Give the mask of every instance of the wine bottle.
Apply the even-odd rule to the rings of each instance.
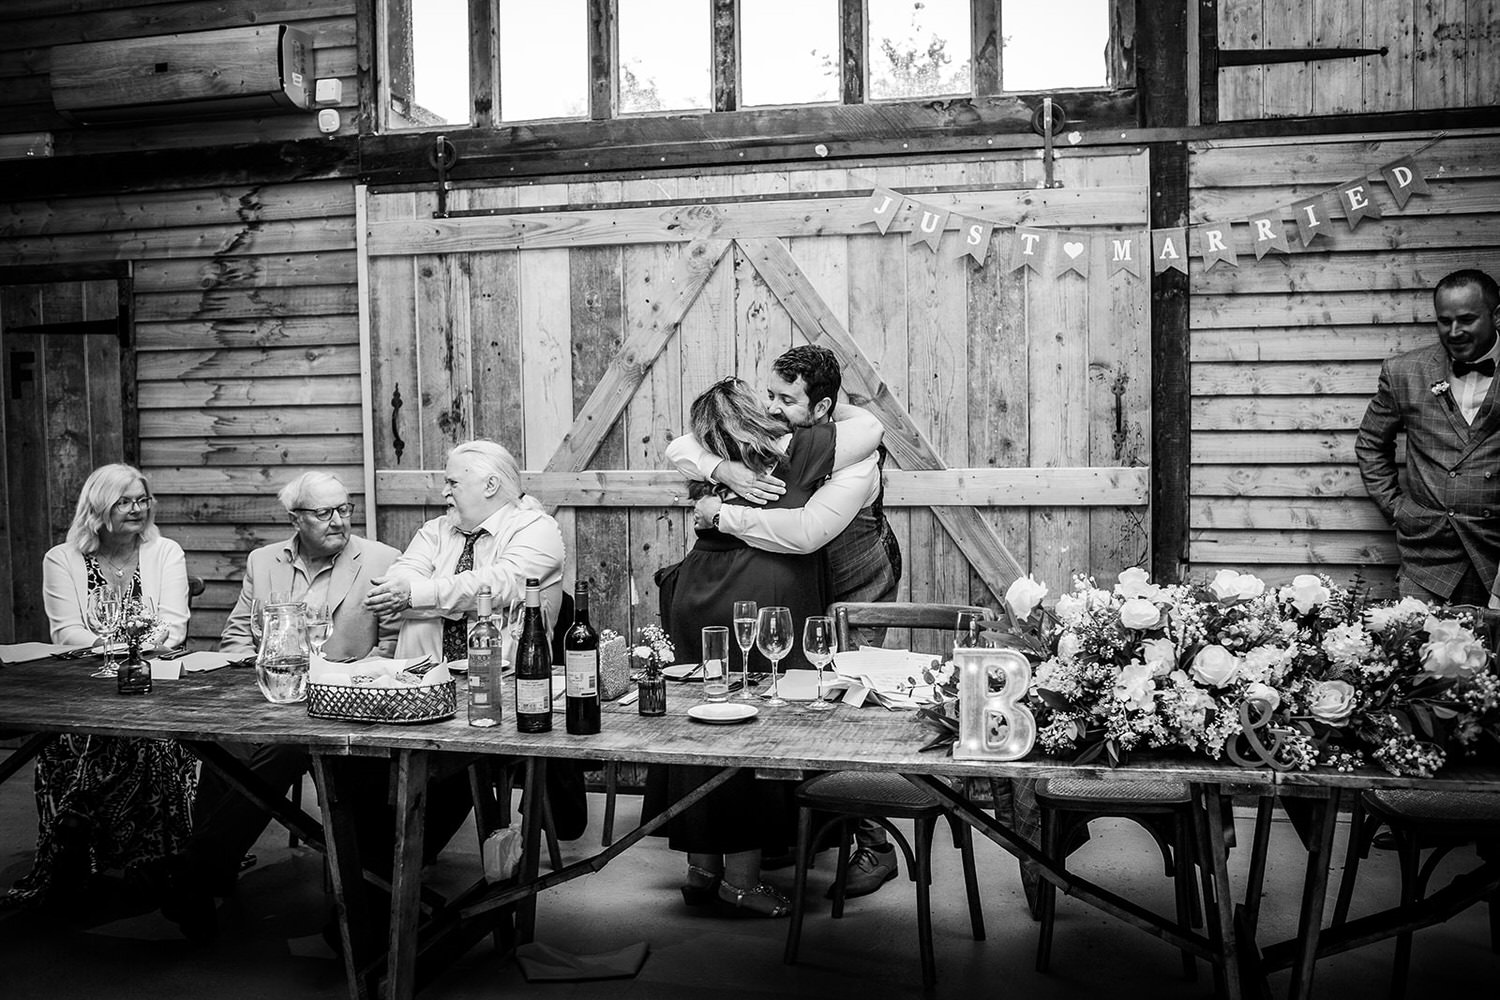
[[[502,718],[502,642],[500,632],[493,620],[492,596],[489,586],[482,586],[477,597],[477,618],[468,635],[468,725],[479,727],[494,727]]]
[[[589,622],[588,607],[588,584],[583,580],[576,584],[574,600],[574,620],[564,637],[566,664],[566,705],[565,716],[566,732],[575,735],[592,735],[600,732],[601,716],[599,685],[599,636]]]
[[[540,580],[528,577],[526,584],[522,631],[518,646],[515,676],[515,697],[517,730],[524,733],[542,733],[551,731],[552,676],[551,645],[540,601]]]

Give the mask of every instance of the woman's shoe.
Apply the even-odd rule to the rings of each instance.
[[[779,918],[789,916],[792,910],[791,902],[775,888],[763,882],[749,889],[742,888],[721,880],[717,893],[719,902],[735,915],[753,915],[771,918]]]
[[[709,904],[718,898],[718,890],[722,875],[694,865],[688,865],[689,881],[680,887],[684,902],[689,906],[701,906]]]

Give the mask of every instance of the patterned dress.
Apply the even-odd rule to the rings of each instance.
[[[11,908],[42,901],[57,878],[71,883],[107,869],[123,870],[134,864],[185,849],[191,830],[191,809],[196,783],[196,759],[176,741],[70,734],[58,736],[45,745],[36,759],[35,792],[39,823],[38,842],[32,871],[18,880],[0,904]],[[87,555],[89,593],[109,586],[95,558]],[[139,598],[141,585],[138,570],[132,582],[132,593]],[[114,697],[113,689],[100,695]]]

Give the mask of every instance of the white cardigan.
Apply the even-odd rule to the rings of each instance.
[[[94,644],[100,637],[83,623],[88,594],[88,575],[85,557],[72,545],[65,543],[53,547],[45,555],[43,567],[43,597],[54,643],[78,646]],[[187,574],[183,549],[175,541],[160,536],[140,545],[138,561],[142,596],[154,601],[167,634],[160,644],[169,647],[179,646],[186,638],[189,615]]]

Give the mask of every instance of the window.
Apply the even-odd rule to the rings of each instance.
[[[1106,50],[1109,43],[1109,0],[1049,0],[1044,5],[1030,0],[1001,0],[1001,21],[1003,34],[1001,78],[1003,91],[1012,92],[1031,92],[1058,89],[1098,88],[1107,86],[1108,72]]]
[[[872,99],[904,99],[972,93],[971,55],[971,17],[969,0],[867,0],[868,32],[869,94]]]
[[[393,46],[389,53],[390,103],[393,123],[415,126],[470,123],[468,38],[469,34],[468,0],[423,0],[410,6],[409,47]]]
[[[588,117],[587,10],[585,0],[500,0],[498,30],[500,83],[499,120],[508,121]]]
[[[839,14],[837,0],[755,0],[740,5],[739,56],[742,106],[837,102],[840,98],[839,63]]]
[[[712,49],[711,10],[707,0],[618,0],[619,111],[623,113],[709,109],[712,105],[711,54]]]

